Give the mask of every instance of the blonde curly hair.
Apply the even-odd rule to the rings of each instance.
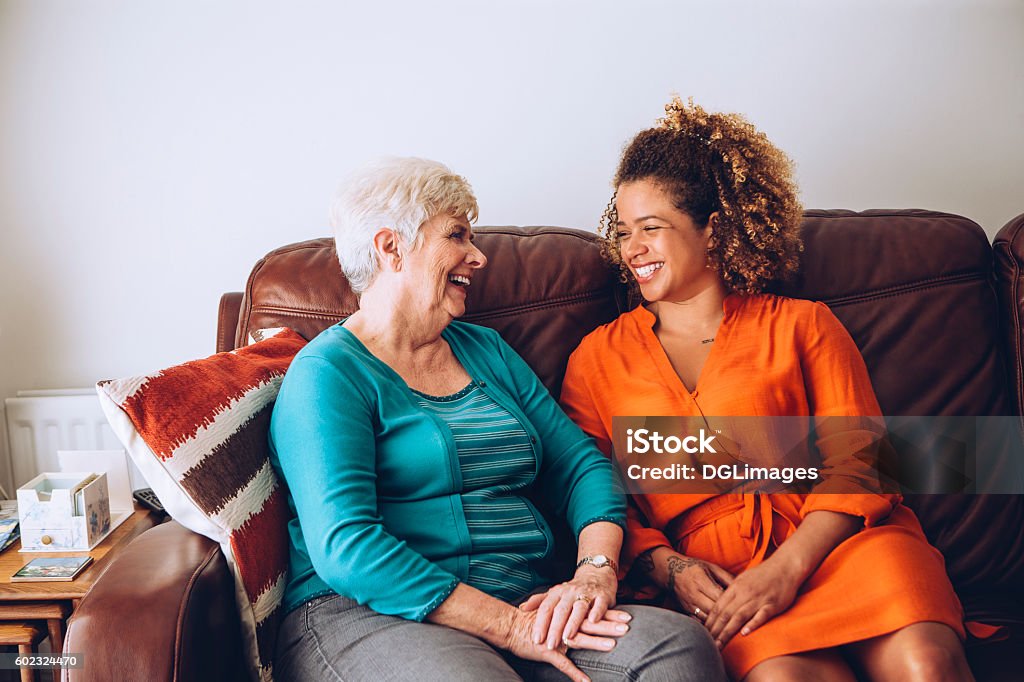
[[[676,95],[665,108],[666,114],[657,127],[639,132],[624,150],[613,183],[615,191],[603,215],[601,231],[605,256],[619,268],[624,282],[633,283],[632,275],[622,259],[616,234],[618,217],[615,205],[618,188],[625,183],[644,180],[655,181],[671,196],[675,205],[702,228],[717,211],[707,258],[729,291],[751,294],[764,291],[771,283],[790,280],[797,272],[802,244],[798,233],[802,211],[793,177],[793,165],[789,158],[740,114],[709,113],[691,100],[685,104]]]

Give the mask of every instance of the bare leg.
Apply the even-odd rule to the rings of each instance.
[[[743,682],[754,682],[788,680],[800,681],[813,680],[823,682],[856,682],[855,675],[840,653],[835,650],[820,650],[770,658],[758,664],[743,678]]]
[[[845,649],[856,661],[870,680],[877,682],[900,681],[919,682],[973,682],[974,678],[966,660],[962,644],[954,631],[946,625],[934,622],[924,622],[910,625],[893,633],[848,645]]]

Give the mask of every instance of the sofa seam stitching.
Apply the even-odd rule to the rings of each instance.
[[[614,294],[610,291],[606,294],[593,291],[582,294],[578,294],[545,301],[537,301],[506,308],[477,311],[465,315],[466,320],[485,318],[500,317],[527,312],[564,307],[574,303],[594,301],[604,298],[614,298]]]
[[[865,292],[861,294],[846,295],[829,298],[827,297],[820,299],[831,307],[847,305],[881,299],[890,298],[906,294],[938,288],[947,285],[986,280],[985,276],[979,272],[968,272],[958,275],[937,277]]]
[[[261,271],[267,262],[267,257],[264,257],[255,265],[248,278],[243,296],[242,307],[245,312],[244,320],[240,318],[238,327],[236,330],[234,344],[236,348],[245,344],[245,338],[240,338],[243,330],[248,330],[250,324],[253,308],[253,285],[259,271]]]
[[[352,313],[343,314],[321,311],[310,311],[284,306],[262,305],[256,305],[251,307],[252,311],[258,313],[282,313],[298,317],[311,318],[336,319],[343,319]]]
[[[502,309],[492,309],[472,312],[465,315],[464,319],[477,319],[483,317],[493,317],[552,308],[563,307],[569,304],[581,302],[599,300],[603,298],[614,298],[614,292],[605,293],[594,291],[586,293],[571,295],[545,301],[536,301]],[[347,316],[342,314],[320,310],[305,310],[284,306],[261,304],[250,306],[251,313],[281,313],[306,318],[339,319]]]

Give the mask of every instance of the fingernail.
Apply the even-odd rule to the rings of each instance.
[[[615,645],[615,641],[611,640],[606,641],[602,642],[602,647],[606,649],[610,649],[614,647]]]
[[[625,624],[620,624],[615,627],[615,630],[620,633],[625,633],[629,630],[629,626]]]
[[[721,648],[722,648],[723,645],[721,641],[719,640],[715,640],[715,643],[716,647]]]
[[[746,627],[741,630],[741,634],[746,635],[747,635],[750,633],[750,629]]]
[[[630,622],[632,619],[632,615],[628,613],[625,613],[620,617],[623,622]]]

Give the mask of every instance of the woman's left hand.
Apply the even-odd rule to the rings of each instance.
[[[546,592],[533,595],[519,607],[525,611],[538,611],[532,634],[535,643],[545,643],[549,649],[553,649],[563,642],[576,636],[581,626],[588,617],[592,623],[599,623],[614,604],[617,587],[617,575],[608,567],[582,566],[572,580],[553,586]]]
[[[748,634],[788,608],[795,599],[797,591],[802,581],[798,572],[790,569],[780,562],[773,562],[771,557],[762,563],[736,576],[732,583],[714,603],[704,623],[718,646],[723,648],[737,633]]]

